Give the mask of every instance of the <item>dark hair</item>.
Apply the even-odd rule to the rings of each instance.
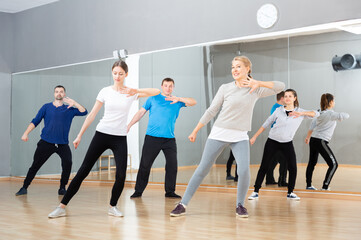
[[[295,107],[299,107],[299,104],[297,94],[295,90],[291,89],[288,89],[284,91],[285,93],[288,92],[292,92],[293,96],[296,97],[296,101],[295,99],[294,104]]]
[[[164,82],[172,82],[174,86],[175,84],[175,83],[173,79],[171,78],[164,78],[162,81],[161,86],[162,86]]]
[[[113,64],[112,69],[112,70],[116,67],[120,67],[126,72],[124,73],[128,73],[128,67],[126,63],[124,61],[120,60],[118,61],[117,61]]]
[[[64,90],[64,92],[66,92],[65,87],[61,85],[57,85],[54,89],[54,92],[56,88],[63,88]]]
[[[281,100],[281,98],[283,98],[285,93],[286,92],[282,91],[276,95],[277,101]]]
[[[334,100],[334,96],[333,95],[329,93],[326,93],[322,95],[321,98],[320,104],[321,108],[322,111],[327,109],[330,105],[330,103]]]

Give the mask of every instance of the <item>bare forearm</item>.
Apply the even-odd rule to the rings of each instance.
[[[260,127],[260,129],[255,133],[253,137],[256,138],[266,129],[264,127]]]
[[[308,139],[310,139],[311,136],[313,131],[311,130],[309,130],[306,137]]]
[[[141,110],[136,113],[129,124],[128,125],[128,129],[129,129],[143,117],[146,112],[144,108],[144,111]]]
[[[197,133],[201,128],[205,126],[205,125],[200,122],[199,122],[195,128],[194,127],[193,133]]]
[[[35,125],[32,123],[30,123],[24,133],[24,134],[28,135],[34,128],[35,130]]]
[[[304,116],[313,117],[315,117],[316,113],[313,111],[306,111],[308,112],[304,112],[300,113]]]
[[[142,97],[148,97],[158,95],[160,92],[160,90],[155,88],[141,88],[143,89],[138,89],[137,91],[139,95],[137,96]]]
[[[83,124],[79,133],[78,132],[78,137],[80,137],[81,138],[84,133],[91,124],[94,121],[95,117],[93,114],[89,114],[86,118]]]
[[[195,99],[191,98],[180,97],[179,100],[180,101],[186,104],[186,106],[193,106],[197,104],[197,101]]]

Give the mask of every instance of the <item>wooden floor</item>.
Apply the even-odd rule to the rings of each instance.
[[[261,190],[260,199],[256,201],[246,201],[246,206],[250,215],[248,219],[235,218],[235,188],[209,188],[203,187],[198,190],[187,209],[187,215],[177,218],[171,218],[169,214],[177,201],[170,199],[165,199],[163,186],[149,186],[141,199],[132,200],[128,197],[133,193],[133,184],[128,183],[117,205],[124,214],[124,218],[116,218],[107,215],[107,208],[110,197],[111,185],[104,182],[87,182],[83,184],[79,192],[72,200],[67,208],[67,217],[55,219],[48,219],[47,215],[57,206],[60,199],[57,195],[58,181],[35,180],[28,190],[28,195],[15,197],[15,192],[22,186],[22,179],[11,178],[0,180],[1,193],[0,198],[0,239],[153,239],[263,239],[360,239],[361,233],[361,195],[336,194],[324,192],[299,192],[302,201],[291,201],[286,199],[285,192],[277,191]],[[183,195],[185,187],[179,185],[177,192]]]

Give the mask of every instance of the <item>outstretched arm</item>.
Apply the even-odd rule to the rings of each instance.
[[[129,132],[130,128],[136,123],[144,116],[147,111],[146,109],[142,107],[134,116],[131,121],[128,125],[127,128],[127,132]]]
[[[32,123],[30,123],[24,133],[22,137],[21,138],[22,141],[27,142],[28,140],[28,135],[34,128],[35,130],[35,125]]]
[[[191,142],[194,142],[196,140],[197,134],[200,129],[205,126],[205,125],[200,122],[199,122],[195,128],[189,136],[190,137],[188,137]]]
[[[176,102],[181,102],[186,103],[184,104],[188,107],[189,106],[193,106],[197,104],[195,103],[197,103],[195,99],[191,98],[179,97],[174,96],[170,96],[165,99],[165,100],[169,101],[173,101],[172,102],[171,104],[178,103]]]
[[[80,143],[82,136],[86,130],[91,124],[94,120],[97,114],[101,108],[103,104],[103,103],[97,100],[96,101],[91,111],[87,116],[84,122],[80,131],[77,136],[77,137],[73,142],[75,149],[77,149],[77,148]]]
[[[260,128],[250,140],[251,145],[253,145],[255,142],[257,138],[265,129],[264,127],[260,127]]]

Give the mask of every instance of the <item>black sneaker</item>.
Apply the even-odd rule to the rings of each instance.
[[[185,204],[184,206],[182,203],[178,203],[176,207],[170,214],[170,216],[175,217],[181,216],[186,214]]]
[[[266,181],[266,183],[264,184],[269,185],[274,185],[279,183],[274,180],[272,181]]]
[[[286,182],[278,182],[278,186],[281,187],[287,187],[288,185],[288,183]]]
[[[182,197],[173,192],[169,192],[171,193],[166,193],[165,196],[167,198],[180,198]]]
[[[22,195],[26,195],[27,193],[27,189],[23,187],[15,194],[17,196]]]
[[[65,188],[60,188],[58,191],[58,195],[65,195],[66,191],[67,192]]]
[[[138,198],[142,196],[142,193],[136,191],[129,197],[132,198]]]
[[[226,180],[234,180],[236,178],[231,175],[227,175]]]
[[[248,213],[246,208],[244,207],[239,203],[236,209],[236,215],[239,217],[244,218],[248,218]]]
[[[234,182],[238,182],[238,176],[234,178]]]

